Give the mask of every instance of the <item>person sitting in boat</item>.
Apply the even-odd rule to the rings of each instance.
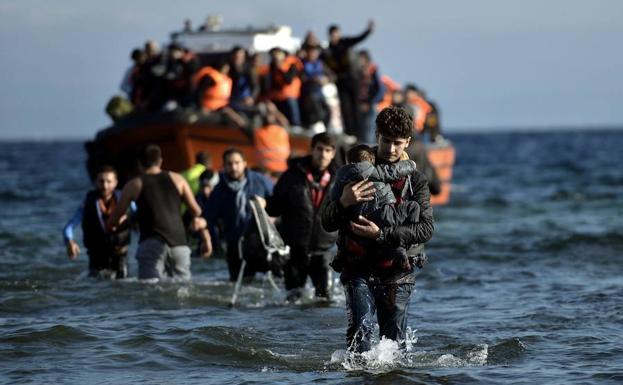
[[[230,281],[236,281],[240,268],[241,262],[238,250],[238,243],[244,231],[252,218],[247,206],[248,201],[256,195],[264,199],[272,194],[273,182],[263,175],[247,168],[247,164],[243,152],[236,148],[229,148],[222,155],[224,170],[220,175],[219,181],[202,209],[203,216],[209,222],[211,234],[215,234],[216,226],[220,219],[223,223],[223,230],[227,248],[226,255]],[[252,277],[255,273],[251,268],[245,271],[245,276]]]
[[[330,120],[330,110],[322,91],[322,87],[330,81],[331,73],[320,58],[322,47],[318,44],[313,43],[313,39],[309,38],[311,42],[304,43],[302,48],[303,56],[302,60],[303,68],[301,75],[302,82],[301,95],[299,100],[302,122],[307,128],[320,122],[327,128]]]
[[[373,183],[374,194],[373,199],[351,206],[347,210],[351,220],[355,221],[360,217],[365,217],[381,227],[394,226],[401,224],[415,224],[419,222],[420,207],[418,203],[414,201],[398,202],[392,191],[391,184],[412,174],[416,171],[416,163],[411,160],[401,160],[391,164],[383,164],[375,165],[376,158],[375,151],[367,145],[361,144],[353,147],[346,152],[347,164],[338,169],[335,184],[331,191],[331,200],[338,201],[346,185],[366,180]],[[366,250],[375,249],[375,242],[357,236],[345,229],[340,235],[338,242],[338,255],[332,264],[339,273],[341,264],[340,254],[346,252],[352,255],[364,255]],[[405,244],[391,249],[384,248],[378,251],[378,255],[393,256],[393,264],[399,269],[410,270],[409,260]]]
[[[98,172],[96,178],[96,188],[88,192],[85,198],[63,230],[63,234],[68,257],[74,261],[80,252],[80,247],[74,239],[73,230],[78,224],[82,223],[83,242],[89,258],[88,272],[90,277],[107,277],[113,279],[126,278],[128,274],[127,259],[128,246],[130,242],[130,232],[127,212],[121,218],[121,223],[115,231],[110,232],[106,231],[106,221],[119,201],[121,192],[116,189],[118,181],[115,169],[105,165]],[[132,203],[131,209],[135,213],[136,207]]]
[[[290,155],[290,142],[288,132],[280,122],[279,115],[281,115],[275,105],[271,103],[265,104],[266,111],[263,118],[263,125],[253,131],[254,146],[256,154],[256,164],[260,167],[268,171],[271,176],[280,176],[287,168],[287,162]]]
[[[200,69],[194,76],[194,83],[196,91],[197,100],[197,104],[204,112],[209,113],[218,112],[238,126],[243,128],[247,124],[246,120],[232,109],[229,105],[232,88],[232,80],[229,76],[230,64],[225,60],[221,60],[214,66],[207,66]]]
[[[166,64],[166,71],[164,75],[164,82],[166,99],[170,110],[179,107],[185,108],[189,107],[193,104],[192,95],[192,79],[199,66],[198,60],[192,51],[185,49],[180,45],[176,43],[171,43],[168,48]]]
[[[419,134],[423,131],[427,115],[431,112],[432,108],[425,97],[424,91],[419,89],[413,84],[407,84],[404,91],[406,108],[407,108],[414,118],[414,127]]]
[[[132,65],[126,70],[121,83],[120,88],[126,96],[133,104],[138,105],[138,100],[140,97],[140,84],[139,79],[142,68],[148,58],[145,52],[138,48],[132,49],[131,55]]]
[[[229,104],[235,110],[240,113],[256,113],[257,109],[255,103],[259,95],[259,81],[257,73],[251,70],[250,62],[247,59],[247,51],[240,46],[235,46],[231,51],[229,57],[230,70],[229,75],[232,80],[232,89]]]
[[[289,55],[283,50],[279,48],[272,48],[269,52],[271,61],[267,69],[264,70],[265,79],[268,99],[274,103],[277,107],[287,118],[291,126],[299,127],[302,125],[298,100],[301,90],[301,84],[300,73],[302,69],[302,65],[299,59],[295,56]]]

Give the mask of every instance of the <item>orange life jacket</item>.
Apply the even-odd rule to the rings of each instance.
[[[208,76],[214,80],[215,84],[207,89],[202,96],[202,106],[204,110],[217,110],[224,107],[229,103],[229,99],[231,95],[232,85],[232,81],[230,77],[221,73],[212,67],[207,66],[202,68],[194,77],[194,81],[195,85],[198,85],[203,77]]]
[[[425,126],[427,116],[432,110],[431,105],[423,98],[419,96],[413,96],[407,99],[407,103],[416,106],[417,113],[414,119],[414,126],[419,134],[422,132]]]
[[[269,93],[269,98],[274,101],[283,101],[289,98],[293,98],[296,99],[300,97],[301,87],[302,84],[299,75],[295,76],[289,84],[285,82],[284,73],[288,72],[292,65],[294,65],[300,73],[303,69],[303,65],[298,57],[291,55],[285,58],[278,71],[274,71],[270,74],[272,77],[271,89]]]
[[[273,172],[284,172],[287,168],[287,160],[290,154],[290,147],[289,136],[286,130],[280,126],[273,123],[255,130],[254,135],[254,142],[256,153],[256,163]]]
[[[381,75],[380,79],[386,90],[385,91],[383,98],[377,105],[377,111],[381,112],[380,111],[387,107],[391,106],[392,104],[393,93],[400,89],[400,85],[388,76],[386,75]]]

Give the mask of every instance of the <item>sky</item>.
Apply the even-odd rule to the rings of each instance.
[[[520,129],[524,130],[567,127],[623,127],[623,49],[623,1],[536,0],[508,1],[501,0],[379,1],[346,0],[282,1],[273,0],[212,2],[189,0],[178,2],[155,0],[111,0],[104,2],[81,0],[1,0],[0,8],[0,140],[31,139],[85,139],[111,124],[103,109],[109,98],[117,92],[123,74],[130,64],[129,52],[149,38],[166,44],[170,32],[180,29],[186,17],[198,26],[208,14],[222,14],[224,28],[252,25],[290,25],[298,37],[310,30],[324,38],[328,24],[339,24],[345,36],[363,31],[369,18],[376,22],[375,32],[359,47],[369,49],[380,70],[400,82],[413,82],[423,89],[441,107],[443,127],[449,132]]]

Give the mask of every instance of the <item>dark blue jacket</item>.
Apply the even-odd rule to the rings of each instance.
[[[215,226],[218,220],[222,220],[224,227],[224,234],[228,244],[238,241],[251,219],[250,210],[247,210],[247,215],[238,227],[235,221],[240,214],[236,207],[236,192],[229,188],[224,173],[221,172],[219,182],[206,202],[201,206],[202,214],[208,222],[211,234],[215,234]],[[247,185],[243,188],[249,201],[255,195],[266,198],[272,195],[273,183],[270,179],[261,174],[251,170],[246,170]]]

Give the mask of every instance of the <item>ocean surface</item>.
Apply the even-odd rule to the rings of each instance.
[[[142,283],[134,279],[112,282],[85,278],[87,259],[84,253],[75,261],[67,260],[60,231],[89,187],[84,165],[85,153],[81,143],[1,143],[0,152],[0,384],[398,384],[623,384],[623,131],[548,132],[450,135],[458,151],[451,205],[435,209],[436,231],[428,246],[430,264],[420,272],[409,310],[409,353],[401,356],[391,341],[377,341],[372,351],[359,358],[345,354],[345,314],[343,293],[336,283],[334,303],[320,303],[306,297],[300,304],[284,304],[285,292],[273,290],[262,277],[243,288],[238,307],[228,308],[232,287],[228,282],[224,260],[193,261],[193,282]],[[136,275],[136,261],[130,257],[130,272]]]

